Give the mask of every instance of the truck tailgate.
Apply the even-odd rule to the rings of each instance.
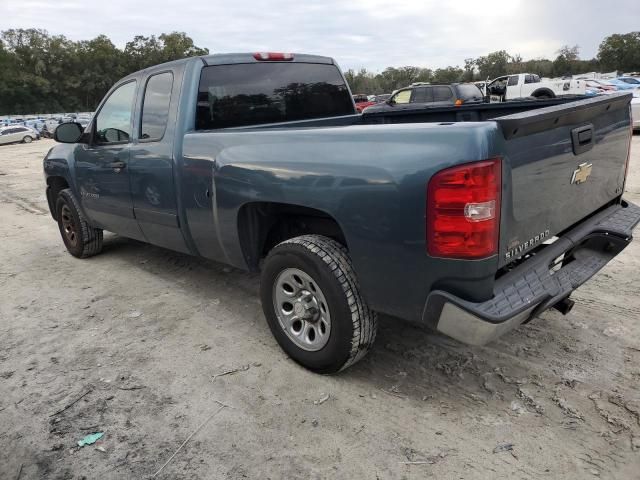
[[[622,194],[631,135],[629,105],[632,97],[628,94],[614,94],[516,114],[495,119],[503,134],[503,186],[500,244],[500,266],[509,263],[608,204]]]

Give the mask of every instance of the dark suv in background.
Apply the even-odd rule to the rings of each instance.
[[[461,83],[461,84],[440,85],[428,84],[416,84],[399,90],[392,95],[386,102],[377,104],[366,108],[363,113],[369,113],[400,110],[405,109],[414,109],[422,107],[435,107],[454,106],[473,103],[482,103],[484,99],[482,92],[476,85],[472,84]]]

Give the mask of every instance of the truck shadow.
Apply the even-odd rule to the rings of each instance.
[[[562,380],[562,375],[553,373],[558,371],[558,359],[567,357],[568,353],[583,359],[590,356],[588,344],[580,345],[562,325],[562,317],[553,311],[527,325],[523,326],[484,348],[468,346],[447,337],[396,318],[380,315],[376,341],[371,351],[362,361],[334,377],[338,383],[347,380],[373,395],[394,397],[398,399],[431,402],[442,402],[442,406],[466,404],[474,408],[496,401],[504,402],[504,408],[509,409],[511,400],[528,396],[527,389],[541,390],[544,377],[552,386]],[[108,235],[99,261],[113,262],[115,258],[166,280],[171,280],[181,291],[203,305],[217,297],[232,311],[236,310],[240,322],[254,322],[262,317],[259,299],[259,275],[238,270],[223,264],[171,251],[114,235]],[[265,322],[258,321],[258,328],[251,329],[252,335],[268,337],[275,354],[279,349]],[[526,408],[535,410],[535,400],[522,400]],[[247,302],[251,303],[251,315],[246,315]],[[291,361],[286,368],[300,368]]]

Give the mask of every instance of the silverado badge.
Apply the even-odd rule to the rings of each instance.
[[[592,171],[593,164],[585,162],[579,165],[578,167],[573,173],[571,181],[571,184],[580,184],[586,182]]]

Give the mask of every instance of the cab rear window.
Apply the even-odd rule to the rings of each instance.
[[[203,68],[201,75],[197,102],[196,129],[200,130],[265,124],[354,114],[353,100],[339,71],[335,65],[300,63],[267,62],[209,66]]]

